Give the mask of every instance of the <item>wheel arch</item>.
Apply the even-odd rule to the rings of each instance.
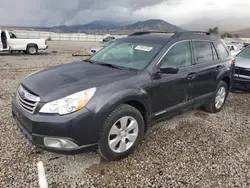
[[[107,100],[105,102],[101,101],[97,102],[97,101],[92,105],[87,106],[87,108],[95,114],[95,119],[98,119],[98,122],[99,126],[97,127],[101,127],[102,125],[103,124],[99,122],[104,122],[109,115],[111,113],[119,106],[123,104],[126,104],[132,106],[138,110],[142,115],[145,123],[145,131],[150,124],[150,99],[148,95],[147,94],[143,94],[141,93],[140,95],[133,93],[126,93],[126,96],[122,91],[123,95],[120,94],[122,93],[117,93],[112,96]]]
[[[110,110],[109,114],[110,113],[117,108],[117,106],[124,104],[130,105],[131,106],[137,109],[142,115],[144,119],[145,124],[146,126],[149,122],[149,119],[150,109],[148,104],[143,100],[138,98],[139,97],[133,96],[129,96],[131,97],[127,97],[117,101],[110,106]]]
[[[149,116],[148,112],[149,113],[147,109],[143,103],[139,101],[135,100],[129,100],[122,103],[125,104],[126,104],[131,106],[135,108],[142,114],[145,124],[145,128],[147,128],[149,123]]]
[[[28,48],[28,47],[35,46],[38,50],[38,45],[35,43],[28,43],[26,47],[26,51]]]
[[[225,76],[220,80],[223,81],[227,84],[228,88],[228,90],[230,90],[231,84],[231,80],[229,76]]]

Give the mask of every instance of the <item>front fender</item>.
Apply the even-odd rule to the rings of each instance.
[[[113,111],[118,105],[131,101],[135,101],[141,103],[144,107],[147,113],[150,113],[151,109],[150,108],[150,103],[151,103],[149,95],[144,89],[136,88],[132,89],[130,89],[122,90],[118,92],[113,93],[112,95],[108,94],[104,94],[106,95],[102,97],[100,97],[96,100],[94,105],[88,106],[87,108],[94,113],[106,112],[109,113]]]
[[[133,88],[135,89],[131,89],[121,90],[110,95],[110,92],[106,93],[104,94],[106,95],[96,97],[96,100],[94,100],[88,105],[85,107],[87,108],[95,114],[94,119],[94,124],[95,128],[98,132],[101,131],[103,124],[111,112],[121,104],[127,102],[134,101],[138,102],[143,105],[145,109],[147,114],[150,114],[151,111],[150,106],[151,103],[149,95],[145,90],[138,88]]]

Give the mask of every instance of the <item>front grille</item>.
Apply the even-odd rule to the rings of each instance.
[[[40,97],[34,95],[29,92],[21,86],[19,86],[16,96],[16,99],[19,105],[26,111],[32,114],[33,114],[40,100]]]
[[[247,69],[239,67],[235,67],[235,74],[243,75],[248,76],[250,76],[250,69]]]

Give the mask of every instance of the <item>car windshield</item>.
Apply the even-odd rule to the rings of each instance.
[[[239,57],[250,58],[250,48],[245,48],[244,50],[237,55]]]
[[[97,63],[105,64],[109,64],[125,68],[140,70],[144,69],[156,55],[160,50],[162,46],[162,45],[158,44],[142,43],[124,42],[116,41],[106,47],[93,56],[92,56],[90,60]]]

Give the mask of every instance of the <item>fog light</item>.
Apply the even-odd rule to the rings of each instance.
[[[68,149],[77,148],[78,146],[78,145],[71,141],[67,139],[61,138],[55,138],[45,137],[44,140],[44,145],[48,147],[57,148],[64,148]]]

